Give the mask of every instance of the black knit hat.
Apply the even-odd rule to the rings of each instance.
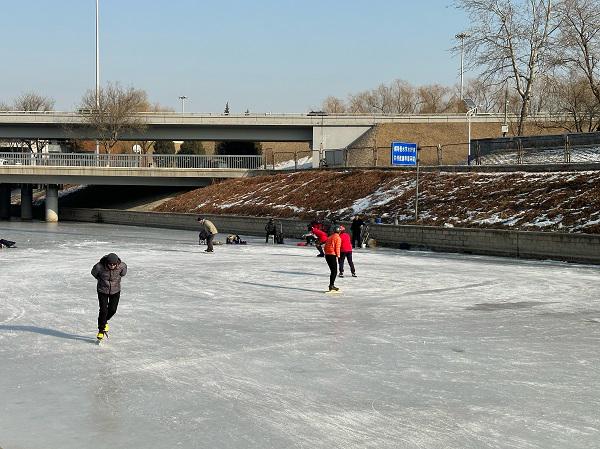
[[[119,258],[115,253],[111,253],[107,255],[105,260],[107,264],[115,264],[119,263]]]

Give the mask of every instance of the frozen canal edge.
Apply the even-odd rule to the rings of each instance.
[[[343,293],[333,297],[322,294],[328,283],[328,269],[312,248],[267,245],[255,238],[246,246],[222,245],[211,255],[202,253],[195,232],[89,224],[0,223],[0,237],[18,241],[19,249],[0,251],[0,356],[0,445],[4,448],[155,448],[178,447],[245,448],[249,447],[456,448],[591,448],[600,440],[598,338],[600,334],[599,269],[592,266],[380,249],[355,252],[358,277],[338,280]],[[115,250],[129,266],[119,311],[111,323],[111,339],[102,347],[93,346],[97,308],[94,280],[88,272],[100,256]]]

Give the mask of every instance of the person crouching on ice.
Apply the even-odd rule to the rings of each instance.
[[[201,230],[203,230],[206,236],[207,250],[206,248],[205,252],[213,253],[213,240],[215,235],[219,233],[215,225],[211,221],[204,218],[198,217],[197,221],[202,226]]]
[[[330,274],[329,291],[338,291],[339,289],[334,285],[337,276],[338,264],[338,259],[340,256],[341,247],[340,228],[338,225],[332,226],[332,234],[327,239],[324,246],[325,258],[330,270]]]
[[[323,257],[326,255],[323,251],[322,246],[327,240],[327,234],[318,227],[317,226],[313,226],[311,230],[311,231],[315,237],[315,245],[319,253],[316,257]]]
[[[97,279],[97,290],[99,303],[98,330],[97,339],[102,340],[109,329],[108,322],[116,313],[120,297],[121,287],[121,278],[127,274],[127,265],[113,252],[102,257],[98,263],[94,265],[91,271],[92,276]]]

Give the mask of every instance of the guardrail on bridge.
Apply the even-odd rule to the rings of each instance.
[[[255,170],[267,169],[265,157],[258,155],[181,155],[129,154],[59,153],[26,153],[9,152],[0,154],[0,165],[9,166],[95,167],[128,168],[155,168],[210,169],[217,168],[232,169]]]

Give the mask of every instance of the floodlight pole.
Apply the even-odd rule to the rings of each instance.
[[[461,42],[461,50],[460,73],[460,98],[462,101],[464,97],[463,94],[463,88],[464,82],[463,84],[464,68],[464,39],[470,36],[467,32],[462,32],[455,35],[455,38],[459,39]]]
[[[180,99],[182,104],[181,107],[181,113],[184,114],[185,112],[185,101],[187,98],[184,94],[183,96],[179,96],[179,100]]]
[[[96,96],[96,115],[100,108],[100,101],[99,97],[100,93],[100,69],[99,46],[99,0],[96,0]],[[99,155],[99,142],[100,141],[96,140],[96,155]]]

